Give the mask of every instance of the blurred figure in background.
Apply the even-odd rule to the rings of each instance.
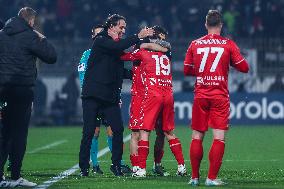
[[[277,74],[275,78],[275,82],[270,86],[269,91],[272,92],[279,92],[284,91],[284,84],[282,79],[282,75],[281,74]]]
[[[62,90],[62,94],[65,94],[66,96],[65,112],[65,116],[66,124],[73,124],[75,120],[73,119],[76,117],[77,113],[77,102],[79,98],[80,92],[76,81],[77,77],[77,73],[74,72],[68,77],[66,82],[63,86]]]

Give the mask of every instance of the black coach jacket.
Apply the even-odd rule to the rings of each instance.
[[[23,19],[19,17],[14,17],[7,21],[4,27],[0,32],[0,85],[11,85],[32,86],[35,84],[36,76],[37,76],[36,59],[39,58],[43,61],[47,63],[51,64],[56,63],[57,55],[53,46],[48,42],[46,38],[40,38],[37,33],[33,31],[33,28],[29,26],[27,22]]]
[[[135,35],[122,39],[118,41],[114,41],[107,33],[106,31],[103,31],[96,36],[93,44],[88,62],[88,66],[85,75],[84,82],[82,90],[82,98],[94,97],[99,99],[113,103],[118,103],[120,98],[120,92],[122,85],[123,79],[125,76],[124,63],[120,60],[120,56],[121,56],[124,50],[139,42],[139,38]]]

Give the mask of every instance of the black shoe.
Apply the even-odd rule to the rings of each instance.
[[[85,177],[89,176],[89,170],[87,170],[83,169],[85,170],[81,169],[80,174],[81,177]]]
[[[153,173],[159,176],[169,176],[169,174],[161,164],[155,164],[153,167]]]
[[[121,170],[121,166],[119,165],[111,165],[110,169],[113,173],[115,176],[123,176],[123,174]]]
[[[95,174],[103,174],[103,172],[100,168],[99,165],[95,165],[97,166],[93,166],[93,168],[92,172]]]
[[[123,174],[131,174],[132,173],[132,169],[127,165],[121,165],[121,170]]]

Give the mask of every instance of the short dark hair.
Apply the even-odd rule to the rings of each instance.
[[[31,8],[29,7],[24,7],[20,9],[18,13],[18,16],[22,18],[28,22],[36,17],[37,12]]]
[[[110,15],[107,19],[105,23],[105,28],[107,29],[113,26],[116,26],[117,25],[119,20],[123,20],[126,21],[125,17],[122,16],[118,14],[112,14],[114,15]]]
[[[222,18],[222,17],[221,13],[217,10],[209,10],[206,17],[206,23],[208,27],[214,27],[219,26],[223,23]]]
[[[153,29],[155,34],[154,35],[153,37],[158,38],[159,38],[159,34],[164,34],[166,37],[168,35],[168,31],[164,28],[160,26],[156,25],[151,28]]]

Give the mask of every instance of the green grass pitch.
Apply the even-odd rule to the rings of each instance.
[[[242,126],[232,126],[227,135],[225,155],[222,167],[218,176],[229,184],[219,188],[246,188],[265,189],[284,188],[284,126],[252,126],[248,127]],[[41,184],[62,172],[72,167],[78,163],[78,156],[82,127],[50,127],[48,128],[30,128],[28,142],[27,152],[23,164],[23,177]],[[180,177],[175,176],[177,165],[166,141],[165,154],[163,160],[163,164],[167,170],[172,174],[168,177],[158,177],[152,174],[151,170],[153,163],[153,146],[154,132],[151,137],[150,152],[147,164],[147,169],[148,177],[142,179],[127,177],[116,178],[109,172],[110,160],[110,152],[99,158],[101,167],[105,174],[101,176],[92,174],[87,178],[80,178],[77,172],[53,184],[48,188],[55,189],[83,189],[94,188],[109,189],[113,188],[134,189],[132,188],[143,189],[159,188],[168,189],[193,188],[187,184],[190,176]],[[190,165],[188,152],[190,140],[191,132],[189,128],[185,126],[178,126],[176,130],[176,134],[181,140],[188,173],[190,173]],[[208,163],[208,150],[210,147],[212,138],[211,131],[209,131],[204,142],[204,157],[201,166],[201,185],[197,188],[209,188],[204,186],[204,181],[207,175]],[[106,148],[107,144],[103,126],[100,135],[100,149]],[[130,166],[129,155],[129,143],[125,143],[124,158]],[[130,131],[125,131],[126,136]]]

